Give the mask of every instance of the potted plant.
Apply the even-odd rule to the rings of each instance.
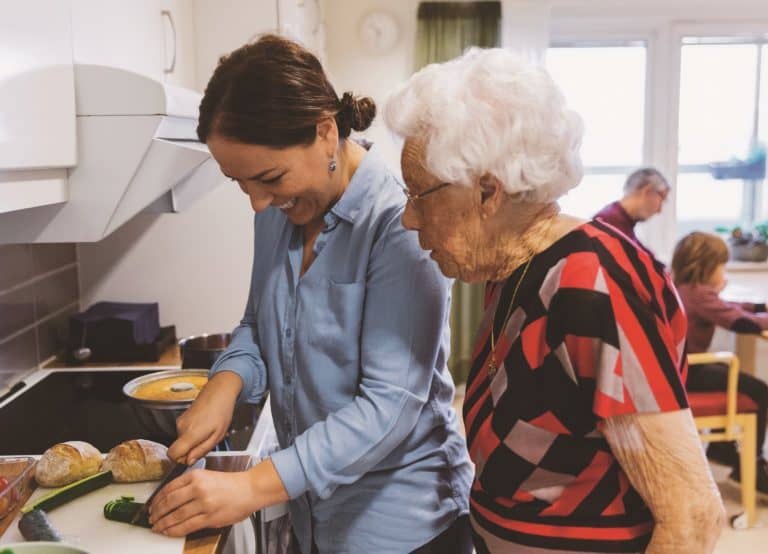
[[[755,225],[752,231],[743,231],[740,227],[728,228],[719,227],[716,231],[728,233],[727,241],[729,246],[731,259],[735,261],[764,262],[768,259],[768,222],[763,222]]]

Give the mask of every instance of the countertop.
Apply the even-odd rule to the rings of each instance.
[[[154,370],[181,369],[181,358],[178,345],[174,344],[167,349],[156,362],[106,363],[71,364],[59,359],[52,360],[44,365],[25,380],[30,385],[44,377],[50,371],[84,371],[96,369],[111,370],[130,370],[143,369]],[[185,542],[184,554],[219,554],[222,549],[231,528],[205,530],[188,536]],[[246,453],[233,453],[225,455],[210,454],[206,459],[206,468],[219,471],[243,471],[251,464],[251,456]],[[0,522],[0,537],[14,519],[16,512]],[[17,512],[32,492],[32,489],[19,505]]]
[[[225,528],[205,530],[187,536],[184,548],[184,554],[220,554],[230,530],[230,526]],[[244,453],[229,453],[225,454],[211,454],[206,457],[206,468],[212,470],[233,472],[246,470],[250,465],[252,457]],[[34,490],[30,490],[26,496],[20,501],[16,509],[0,522],[0,537],[4,534],[8,526],[13,522],[16,515],[20,509],[26,502]]]
[[[83,370],[93,368],[110,368],[117,367],[125,369],[181,369],[181,358],[179,346],[174,343],[164,351],[158,361],[95,363],[73,364],[57,358],[43,365],[41,369],[48,370]]]

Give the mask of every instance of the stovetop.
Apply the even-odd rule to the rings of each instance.
[[[27,454],[41,454],[53,444],[69,440],[81,440],[91,443],[102,452],[106,452],[119,443],[129,439],[144,438],[168,445],[176,438],[145,424],[136,412],[137,408],[122,392],[123,385],[133,378],[150,373],[149,371],[95,371],[58,372],[53,371],[42,380],[27,388],[23,393],[0,409],[0,455]],[[241,416],[239,425],[231,430],[227,447],[232,450],[245,450],[253,432],[255,420],[243,423]],[[250,412],[249,419],[255,418],[258,412]]]

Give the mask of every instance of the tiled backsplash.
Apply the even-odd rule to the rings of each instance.
[[[70,244],[34,244],[30,245],[0,245],[0,387],[41,363],[60,351],[65,345],[68,317],[79,310],[78,269],[75,246]]]

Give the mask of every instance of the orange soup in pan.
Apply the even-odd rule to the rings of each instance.
[[[208,377],[204,376],[188,375],[190,376],[175,376],[154,380],[138,385],[132,392],[133,397],[141,400],[160,401],[183,401],[194,400],[208,381]]]

